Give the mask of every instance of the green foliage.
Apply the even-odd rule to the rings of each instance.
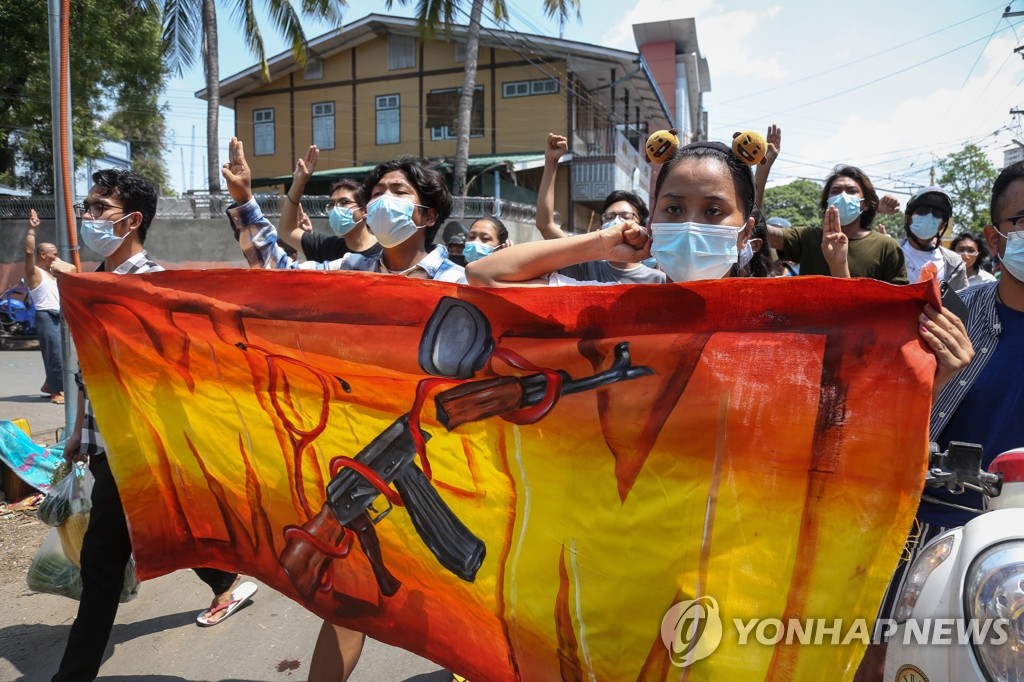
[[[166,184],[166,173],[161,158],[164,120],[157,103],[165,78],[159,39],[159,15],[156,7],[130,0],[76,0],[71,5],[70,93],[73,143],[76,169],[87,159],[98,157],[105,139],[128,139],[132,144],[133,162],[138,162],[140,171],[159,185]],[[4,57],[0,62],[0,128],[6,134],[0,135],[0,182],[16,185],[38,193],[53,192],[53,149],[49,60],[49,41],[46,0],[0,0],[0,42],[4,47]]]
[[[990,221],[989,206],[993,184],[998,175],[998,171],[978,145],[966,144],[962,150],[948,155],[938,162],[939,175],[938,184],[949,193],[952,199],[955,225],[958,231],[967,231],[980,232]]]
[[[821,224],[821,212],[819,208],[820,197],[822,188],[818,183],[808,180],[799,179],[787,184],[765,189],[764,202],[764,210],[766,218],[779,217],[786,219],[795,227],[815,226]]]

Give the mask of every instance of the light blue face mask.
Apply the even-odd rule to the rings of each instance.
[[[82,220],[80,233],[82,243],[87,247],[104,258],[111,256],[121,245],[128,235],[119,237],[114,234],[114,225],[132,214],[129,214],[116,221],[102,220]]]
[[[642,260],[641,264],[652,269],[656,269],[658,266],[657,258],[652,257]]]
[[[494,250],[494,246],[477,241],[469,241],[465,243],[463,250],[463,256],[467,262],[473,262],[491,254]]]
[[[1024,232],[1011,232],[1008,236],[1004,255],[1000,258],[1000,262],[1013,277],[1019,281],[1024,282]]]
[[[844,192],[828,199],[828,206],[835,206],[839,212],[840,224],[844,226],[851,224],[862,213],[861,204],[862,198]]]
[[[929,213],[926,215],[913,215],[911,220],[910,229],[914,236],[923,241],[928,241],[935,237],[938,233],[942,220]]]
[[[344,236],[352,230],[359,222],[354,220],[353,209],[346,207],[338,206],[334,206],[330,211],[328,215],[330,228],[335,235],[340,236]]]
[[[730,226],[686,222],[682,223],[655,223],[651,225],[653,239],[652,254],[660,267],[673,282],[680,282],[722,278],[738,260],[737,237],[742,228]]]
[[[367,225],[378,241],[385,248],[394,247],[408,240],[419,228],[412,219],[412,215],[417,205],[410,200],[385,194],[375,199],[368,204],[366,217]]]
[[[602,230],[607,229],[624,221],[620,217],[616,216],[615,218],[609,221],[602,224],[601,227]]]

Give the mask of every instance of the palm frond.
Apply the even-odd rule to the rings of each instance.
[[[299,16],[290,0],[267,0],[267,7],[272,22],[276,29],[290,42],[293,55],[297,63],[301,66],[305,65],[307,54],[306,50],[307,40]]]
[[[199,0],[165,0],[163,7],[163,38],[165,60],[168,67],[179,77],[195,64],[201,37],[201,8]]]
[[[580,0],[544,0],[544,8],[546,16],[550,18],[556,16],[560,19],[566,19],[570,17],[570,9],[577,20],[581,20],[581,15]]]
[[[336,26],[340,26],[343,22],[343,8],[348,7],[347,0],[302,0],[302,15],[309,17],[313,17],[327,21]]]

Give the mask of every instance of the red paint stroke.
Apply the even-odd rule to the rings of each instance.
[[[512,350],[503,348],[496,348],[493,353],[494,357],[515,368],[527,371],[543,373],[546,379],[546,387],[544,396],[537,405],[515,410],[501,416],[505,420],[518,425],[529,425],[539,421],[548,414],[560,397],[562,385],[562,376],[555,370],[536,366]]]

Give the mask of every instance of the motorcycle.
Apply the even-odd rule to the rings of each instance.
[[[23,278],[19,284],[8,289],[0,295],[0,349],[7,350],[13,350],[29,348],[36,346],[35,310],[34,303]]]
[[[926,486],[934,488],[943,487],[955,493],[970,489],[984,494],[987,510],[961,527],[951,529],[928,544],[909,567],[906,582],[898,601],[886,656],[884,680],[900,682],[1015,682],[1024,680],[1024,447],[1000,454],[985,471],[981,469],[982,449],[979,445],[951,442],[946,453],[939,453],[933,443]]]

